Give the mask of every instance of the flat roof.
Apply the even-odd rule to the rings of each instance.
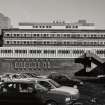
[[[24,32],[53,32],[51,33],[56,32],[54,33],[59,32],[65,33],[65,32],[69,33],[70,32],[74,33],[81,32],[85,33],[86,32],[94,32],[92,33],[97,32],[105,32],[105,29],[22,29],[16,28],[13,28],[9,29],[2,29],[2,32],[8,31],[12,32],[16,31],[17,32],[21,31],[22,32],[26,31]]]

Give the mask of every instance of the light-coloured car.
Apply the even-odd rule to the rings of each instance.
[[[48,89],[46,90],[50,90],[50,92],[59,92],[57,91],[61,92],[64,92],[69,94],[70,96],[70,98],[71,96],[73,100],[77,100],[79,98],[79,94],[80,94],[78,89],[73,87],[63,86],[62,86],[56,82],[51,79],[39,78],[25,78],[20,80],[22,80],[26,81],[24,80],[30,81],[30,80],[35,82],[36,84],[36,88],[38,89],[42,89],[43,87],[44,90]]]

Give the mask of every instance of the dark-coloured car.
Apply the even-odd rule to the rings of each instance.
[[[39,76],[37,77],[47,78],[51,79],[55,81],[61,85],[66,86],[70,86],[74,87],[75,86],[79,86],[84,84],[81,80],[77,79],[72,79],[68,76],[64,74],[55,73],[51,73],[51,74],[43,76]]]
[[[105,75],[100,75],[96,76],[75,76],[74,78],[80,79],[81,80],[85,83],[88,82],[92,83],[105,84]]]
[[[70,105],[72,104],[77,102],[75,101],[77,101],[79,97],[79,93],[77,89],[75,89],[71,88],[71,93],[69,90],[70,88],[65,87],[66,89],[65,91],[63,87],[60,87],[53,88],[49,87],[52,86],[47,83],[48,82],[42,81],[40,80],[42,79],[37,79],[36,81],[28,80],[20,80],[13,82],[4,82],[1,84],[0,85],[0,104],[3,103],[15,103],[13,104],[22,103],[34,103],[36,105]],[[60,85],[55,84],[58,86]],[[48,87],[50,88],[47,88]]]
[[[34,78],[38,75],[36,73],[32,72],[24,72],[19,74],[25,76],[28,78]]]

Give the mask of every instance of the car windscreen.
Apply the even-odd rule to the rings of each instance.
[[[61,87],[62,86],[58,83],[52,80],[49,80],[49,82],[55,86],[57,88]]]

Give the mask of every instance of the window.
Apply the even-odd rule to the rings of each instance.
[[[63,54],[69,54],[70,52],[70,50],[58,50],[58,53]]]
[[[44,54],[55,54],[56,52],[56,50],[44,50]]]
[[[67,38],[70,38],[72,36],[69,34],[67,34]]]
[[[48,89],[52,89],[53,87],[52,88],[51,84],[47,83],[49,82],[43,81],[39,81],[39,84]]]
[[[18,45],[20,41],[17,41],[17,43]]]
[[[14,41],[14,44],[16,44],[16,41]]]
[[[27,53],[27,50],[15,50],[15,53]]]
[[[25,45],[26,43],[26,41],[22,41],[24,42]]]
[[[105,54],[105,50],[97,50],[97,54]]]
[[[70,28],[72,27],[68,25],[67,27],[66,25],[66,28]]]
[[[9,37],[11,35],[9,34],[5,34],[6,37]]]
[[[7,44],[9,44],[9,41],[7,41]]]
[[[82,50],[73,50],[73,54],[81,54],[85,52]]]
[[[28,42],[27,40],[27,44],[30,44],[29,40]]]
[[[13,53],[13,50],[1,50],[1,53]]]
[[[49,45],[50,43],[50,41],[45,42]]]
[[[38,26],[33,26],[33,28],[38,28]]]
[[[15,83],[7,83],[3,85],[2,90],[3,92],[7,92],[11,94],[11,93],[15,93],[18,92],[17,84]]]
[[[37,53],[41,53],[41,50],[30,50],[31,55],[32,54]]]
[[[44,34],[43,37],[46,37],[47,35],[48,34]]]
[[[51,28],[51,26],[48,27]]]
[[[49,28],[49,26],[46,26],[46,28]]]
[[[44,28],[45,28],[45,26],[41,26]]]
[[[45,46],[47,42],[45,40],[44,42]]]
[[[23,84],[19,84],[19,91],[23,93],[30,93],[34,92],[34,89],[33,84],[29,84],[21,83]]]
[[[75,26],[75,28],[78,28],[78,26]]]

